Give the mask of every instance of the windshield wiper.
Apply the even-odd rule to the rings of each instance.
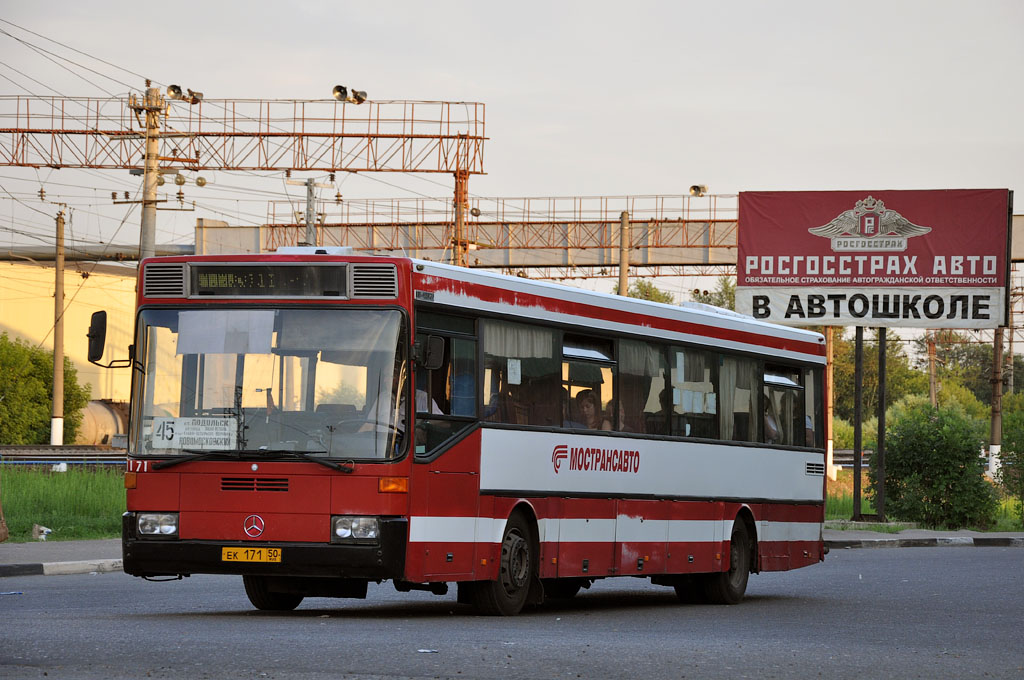
[[[329,453],[326,451],[317,451],[309,452],[287,449],[269,449],[262,448],[258,449],[250,449],[239,451],[240,455],[253,454],[262,456],[271,455],[284,455],[311,461],[338,471],[349,473],[354,471],[354,464],[350,461],[345,464],[340,464],[311,454],[314,453]]]
[[[237,458],[237,452],[233,451],[217,450],[213,451],[197,449],[184,449],[181,451],[185,454],[176,458],[155,463],[152,467],[154,470],[167,468],[181,463],[212,458],[219,456],[227,458]]]

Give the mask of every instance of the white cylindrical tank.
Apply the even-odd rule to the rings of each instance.
[[[127,404],[106,400],[93,400],[88,403],[83,411],[82,422],[75,439],[76,445],[111,446],[114,434],[125,433],[127,424]]]

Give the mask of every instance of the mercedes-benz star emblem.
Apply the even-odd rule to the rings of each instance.
[[[246,517],[243,523],[243,529],[247,536],[254,538],[261,536],[265,528],[265,522],[260,516],[255,514]]]

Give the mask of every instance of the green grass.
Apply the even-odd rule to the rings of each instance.
[[[826,521],[833,520],[850,520],[853,514],[854,499],[852,493],[829,493],[826,499]],[[861,505],[861,514],[872,514],[876,511],[869,499],[862,492]]]
[[[1022,514],[1021,501],[1013,498],[1002,498],[996,516],[996,525],[990,530],[995,531],[1020,531],[1024,526],[1024,521],[1022,521]]]
[[[125,510],[125,496],[122,470],[106,467],[89,468],[77,467],[69,468],[67,472],[52,472],[45,466],[0,465],[0,503],[9,528],[11,541],[20,542],[32,540],[32,526],[38,524],[53,529],[47,540],[75,540],[119,537],[121,529],[121,516]]]
[[[51,472],[48,467],[0,465],[0,501],[11,535],[9,540],[17,542],[32,540],[32,525],[39,524],[54,530],[47,540],[75,540],[119,537],[121,529],[121,516],[126,509],[122,470],[108,467],[87,468],[75,467],[63,473]],[[838,483],[831,483],[826,502],[826,522],[850,520],[853,513],[852,478],[849,471],[841,471]],[[1013,499],[1003,499],[997,514],[997,523],[989,531],[1018,531],[1022,529],[1019,502]],[[901,531],[907,526],[893,525],[857,526],[885,532]],[[862,496],[862,513],[872,515],[875,511],[865,492]]]
[[[839,522],[851,520],[853,514],[852,473],[849,469],[839,470],[837,481],[828,483],[829,488],[826,498],[826,522]],[[966,528],[978,531],[1011,532],[1024,529],[1021,519],[1021,506],[1018,500],[1011,498],[1002,498],[997,512],[995,525],[987,528],[971,527]],[[854,526],[837,524],[829,528],[844,529],[861,529],[889,533],[893,533],[909,528],[906,524],[858,524]],[[868,484],[866,474],[862,481],[862,493],[861,510],[862,514],[874,514],[875,510],[868,494]]]

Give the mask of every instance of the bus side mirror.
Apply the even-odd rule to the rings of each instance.
[[[135,353],[134,345],[129,346],[129,358],[114,360],[107,364],[99,363],[104,354],[107,322],[107,316],[105,311],[97,311],[92,314],[90,326],[87,334],[88,342],[88,361],[103,368],[118,368],[132,366],[140,367],[134,360]]]
[[[87,334],[88,342],[88,358],[89,362],[98,365],[104,354],[107,319],[105,310],[92,313],[90,326]]]
[[[419,339],[415,344],[414,351],[414,357],[417,364],[422,368],[429,371],[438,370],[443,365],[444,357],[444,337],[428,335],[424,338]]]

